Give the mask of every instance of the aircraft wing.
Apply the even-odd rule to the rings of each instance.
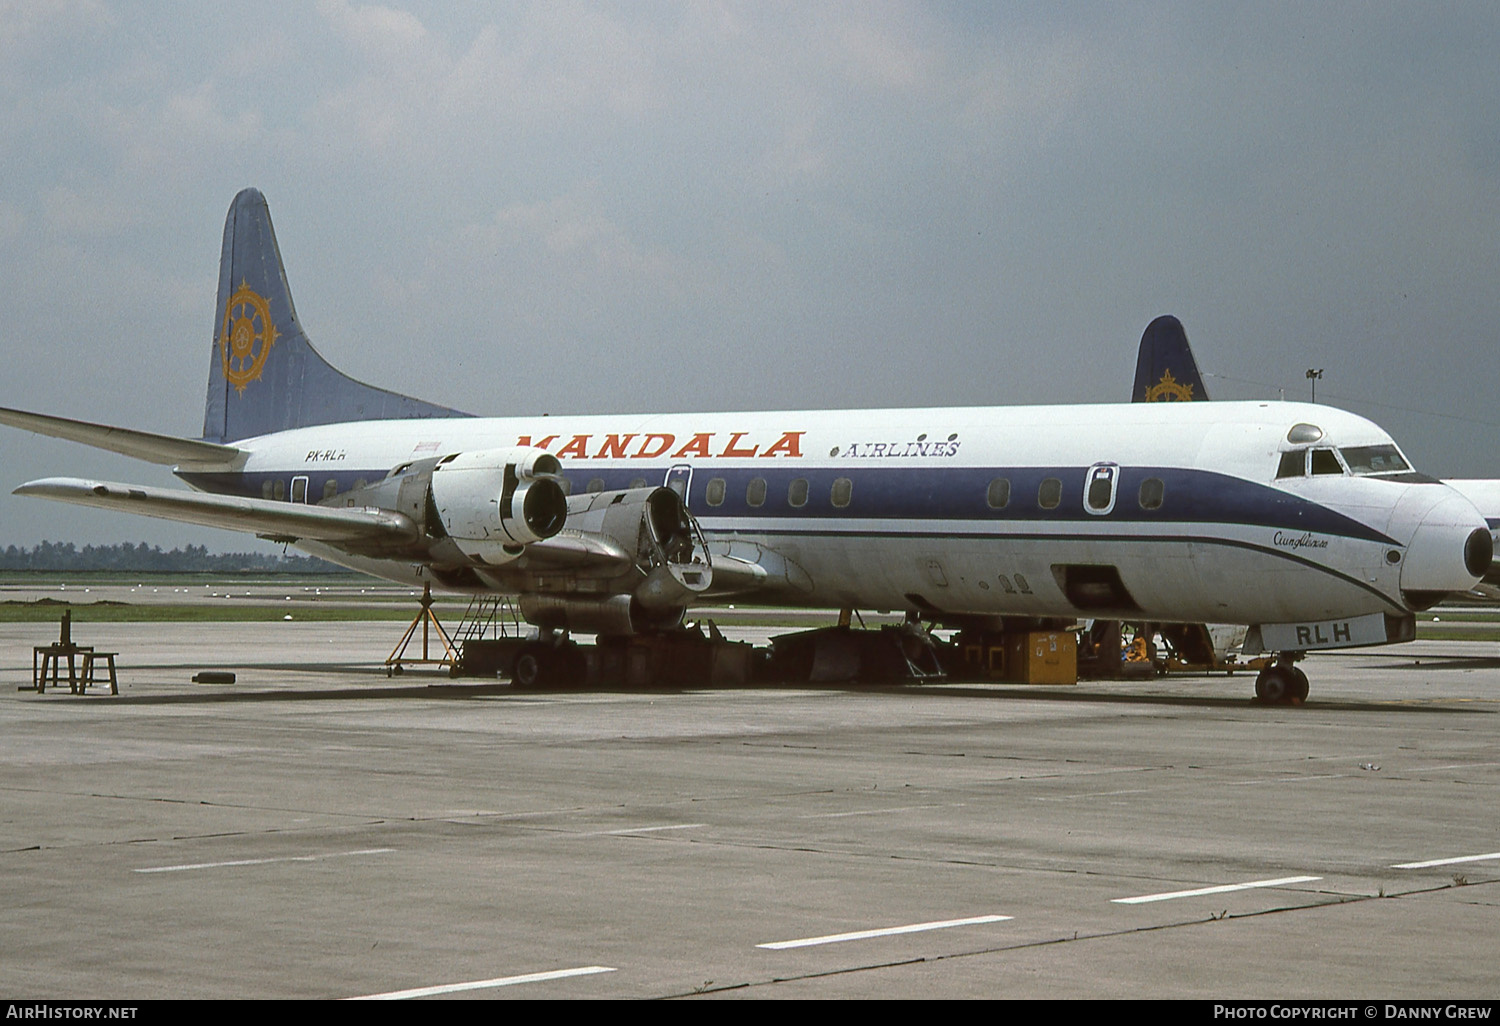
[[[67,418],[0,407],[0,423],[45,435],[69,440],[154,463],[168,465],[187,463],[228,465],[243,452],[238,447],[117,427]]]
[[[15,489],[13,494],[37,497],[218,528],[251,532],[273,540],[291,542],[308,540],[345,545],[353,543],[408,542],[416,538],[419,530],[409,517],[397,512],[371,507],[327,507],[245,497],[213,495],[195,492],[72,478],[49,478],[28,482]]]

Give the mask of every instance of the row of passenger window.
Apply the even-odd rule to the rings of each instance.
[[[1164,502],[1164,482],[1157,478],[1147,478],[1140,484],[1137,500],[1142,510],[1158,510]],[[1010,506],[1012,489],[1010,479],[1002,477],[990,480],[986,492],[986,503],[991,510],[1001,510]],[[1063,490],[1062,479],[1051,477],[1042,480],[1038,488],[1037,505],[1043,509],[1055,509],[1061,505]],[[1085,502],[1092,511],[1101,512],[1113,507],[1113,485],[1105,487],[1096,479],[1091,482]],[[852,500],[853,484],[851,479],[840,477],[831,484],[829,499],[834,508],[847,508]],[[804,507],[810,498],[810,484],[806,478],[797,478],[789,483],[786,502],[794,508]],[[750,508],[762,507],[768,498],[768,485],[764,478],[756,477],[747,483],[745,501]],[[720,507],[727,499],[727,481],[722,478],[712,478],[705,487],[704,500],[709,507]],[[262,490],[264,498],[282,500],[287,496],[285,480],[277,479],[263,481]],[[306,478],[295,478],[293,482],[293,502],[308,502],[306,494],[296,494],[306,488]],[[338,493],[337,482],[330,478],[324,482],[322,498],[326,501]],[[602,492],[606,486],[602,478],[588,480],[587,491],[592,493]],[[648,483],[643,477],[630,482],[630,488],[647,487]],[[364,488],[366,483],[362,478],[353,485],[356,490]],[[1318,469],[1315,460],[1313,473],[1331,472]]]
[[[1085,505],[1091,512],[1104,513],[1112,509],[1115,501],[1115,478],[1111,475],[1095,475],[1090,481],[1085,497]],[[1145,478],[1138,489],[1137,501],[1140,508],[1147,511],[1160,509],[1164,502],[1165,486],[1161,478]],[[1061,505],[1063,496],[1063,483],[1060,478],[1049,477],[1042,480],[1038,486],[1037,505],[1043,509],[1056,509]],[[1006,478],[995,478],[989,484],[986,495],[987,506],[995,511],[1007,508],[1011,501],[1011,481]]]
[[[852,500],[852,479],[838,478],[831,484],[829,500],[835,508],[847,508]],[[788,484],[787,501],[791,507],[800,508],[806,505],[810,496],[810,484],[806,478],[796,478]],[[746,487],[746,504],[754,509],[764,505],[769,494],[766,479],[757,477],[751,480]],[[721,506],[727,499],[727,481],[722,478],[713,478],[707,484],[704,494],[705,503],[711,507]]]
[[[1142,510],[1158,510],[1164,504],[1165,486],[1161,479],[1152,477],[1143,480],[1138,490],[1137,501]],[[1036,504],[1043,509],[1056,509],[1062,504],[1063,484],[1060,478],[1048,477],[1039,484]],[[994,511],[1007,508],[1011,501],[1011,481],[1007,478],[996,478],[989,483],[986,493],[987,506]],[[1105,512],[1114,507],[1113,480],[1104,490],[1093,481],[1086,497],[1086,504],[1093,512]],[[853,483],[850,478],[837,478],[830,487],[830,503],[837,508],[847,508],[852,500]],[[720,507],[727,499],[727,481],[722,478],[712,478],[705,487],[704,500],[709,507]],[[789,483],[787,497],[788,505],[800,509],[809,501],[810,487],[807,479],[797,478]],[[769,488],[765,479],[757,477],[749,482],[746,489],[746,504],[754,509],[764,506]]]

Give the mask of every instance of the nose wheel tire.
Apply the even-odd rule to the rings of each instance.
[[[1266,667],[1260,672],[1255,681],[1256,700],[1265,704],[1300,704],[1305,701],[1309,692],[1309,683],[1305,674],[1293,665],[1278,663]]]

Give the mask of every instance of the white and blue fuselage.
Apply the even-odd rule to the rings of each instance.
[[[1397,451],[1391,437],[1370,421],[1333,408],[1284,402],[1214,403],[448,419],[356,422],[290,430],[236,443],[249,454],[233,472],[177,471],[194,487],[218,493],[332,505],[414,460],[520,444],[557,455],[572,494],[668,484],[683,494],[712,551],[769,567],[765,601],[828,607],[910,609],[948,617],[1130,615],[1150,620],[1290,623],[1383,614],[1400,617],[1431,603],[1433,595],[1473,585],[1472,534],[1486,525],[1470,503],[1448,487],[1409,472],[1363,473],[1353,457],[1331,456],[1316,471],[1285,476],[1286,453]],[[302,547],[350,566],[403,582],[431,580],[428,566],[408,559],[371,559],[312,542]]]

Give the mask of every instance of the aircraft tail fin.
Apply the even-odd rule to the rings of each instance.
[[[224,232],[203,438],[221,443],[293,428],[360,420],[462,417],[467,414],[362,383],[336,370],[313,349],[297,318],[265,198],[257,189],[245,189],[236,196],[229,209]]]
[[[1208,401],[1208,392],[1190,348],[1182,323],[1175,316],[1163,315],[1152,321],[1142,335],[1132,395],[1133,402],[1168,401]]]

